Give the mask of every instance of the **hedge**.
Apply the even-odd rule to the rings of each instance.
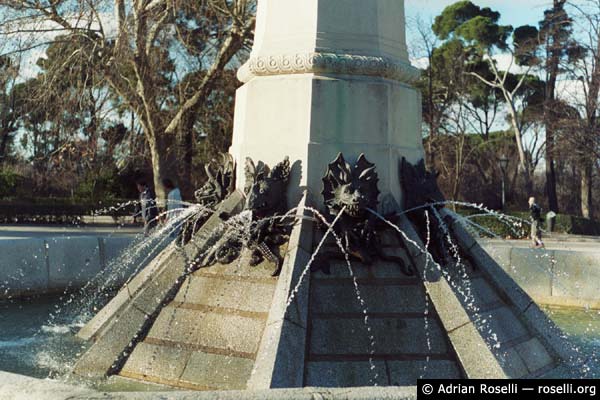
[[[471,221],[477,224],[498,236],[506,238],[528,238],[530,230],[529,217],[529,212],[511,212],[506,215],[508,216],[501,219],[493,215],[479,216],[479,211],[466,210],[462,209],[456,211],[465,216],[471,216]],[[576,216],[564,214],[558,214],[555,221],[554,232],[567,234],[586,235],[600,236],[600,222],[586,219]],[[547,229],[545,220],[541,226],[543,230]],[[483,232],[480,233],[485,236],[491,236]]]
[[[128,200],[114,201],[100,204],[82,203],[77,203],[70,199],[53,198],[55,199],[30,199],[18,201],[14,199],[10,200],[0,200],[0,223],[47,223],[76,224],[80,223],[80,217],[87,215],[94,215],[98,210],[107,211],[97,215],[106,215],[114,217],[132,215],[134,211],[134,205],[129,205],[119,209],[110,209],[116,207],[120,204],[128,202]]]

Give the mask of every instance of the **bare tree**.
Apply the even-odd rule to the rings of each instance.
[[[78,2],[71,0],[0,0],[0,36],[12,43],[3,50],[7,52],[26,52],[59,40],[77,44],[71,55],[64,60],[65,64],[82,55],[95,65],[111,88],[134,113],[143,130],[150,149],[156,189],[159,197],[165,197],[161,182],[169,173],[169,156],[172,152],[178,131],[187,116],[196,111],[210,94],[214,83],[224,69],[235,60],[236,55],[247,45],[255,24],[255,0],[185,0],[176,2],[172,0],[90,0]],[[173,96],[173,87],[181,78],[182,73],[195,75],[198,79],[189,80],[194,85],[184,98]]]
[[[523,108],[524,102],[518,97],[529,75],[531,68],[529,66],[524,73],[518,77],[516,82],[511,83],[510,78],[515,76],[511,74],[511,69],[514,64],[515,56],[511,53],[511,60],[508,68],[504,71],[500,71],[491,53],[488,53],[486,58],[493,73],[493,79],[489,80],[476,72],[469,72],[469,74],[475,77],[485,84],[500,91],[504,99],[510,122],[514,133],[519,159],[519,166],[524,175],[528,192],[531,191],[533,171],[529,162],[523,141],[524,133]]]
[[[18,76],[19,64],[9,57],[0,57],[0,166],[3,164],[9,153],[9,147],[13,139],[18,127],[18,102],[14,88]]]
[[[581,180],[581,211],[583,216],[590,219],[594,217],[592,195],[593,171],[600,157],[600,124],[598,120],[600,87],[600,0],[585,0],[571,3],[573,9],[577,27],[579,31],[577,44],[570,49],[570,55],[573,61],[569,66],[569,73],[572,79],[571,86],[572,91],[566,90],[563,97],[576,112],[571,112],[572,117],[567,122],[572,129],[564,130],[565,134],[563,140],[570,142],[577,158]]]

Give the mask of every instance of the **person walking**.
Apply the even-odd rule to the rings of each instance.
[[[139,201],[140,199],[140,211],[134,216],[134,220],[137,215],[141,215],[144,225],[144,236],[149,236],[152,230],[156,227],[158,220],[158,211],[154,191],[149,186],[145,180],[141,180],[136,183],[137,190],[140,194]]]
[[[167,193],[166,213],[165,222],[167,223],[175,219],[180,215],[183,208],[184,208],[181,193],[179,188],[174,184],[172,180],[167,178],[162,180],[162,183]]]
[[[540,206],[536,202],[534,197],[530,197],[528,202],[529,204],[530,215],[531,229],[530,238],[532,241],[532,247],[537,248],[543,248],[542,235],[540,226],[541,220],[541,214],[542,210]]]

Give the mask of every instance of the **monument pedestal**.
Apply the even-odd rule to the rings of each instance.
[[[310,0],[299,2],[292,0],[264,0],[259,3],[255,44],[249,61],[240,70],[238,77],[246,83],[237,91],[233,143],[230,151],[238,162],[237,187],[244,187],[243,167],[246,156],[273,166],[287,156],[294,165],[289,197],[291,206],[296,205],[304,189],[308,194],[308,203],[321,204],[322,177],[327,166],[341,151],[351,164],[362,153],[377,166],[383,198],[390,193],[400,205],[399,164],[403,156],[413,163],[423,158],[420,95],[410,84],[419,76],[418,72],[408,61],[404,36],[404,5],[402,1],[388,0]]]

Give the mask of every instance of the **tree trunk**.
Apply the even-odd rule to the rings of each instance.
[[[593,171],[593,164],[587,161],[582,165],[581,172],[581,208],[582,216],[587,219],[593,219],[592,189]]]
[[[559,210],[558,205],[558,201],[556,187],[556,176],[554,158],[550,151],[549,151],[547,146],[546,157],[546,190],[548,198],[549,210],[553,211],[557,213]]]
[[[563,48],[566,44],[562,36],[562,31],[560,27],[555,25],[567,22],[565,19],[557,20],[555,14],[551,28],[551,34],[546,43],[546,75],[547,73],[545,92],[544,117],[544,121],[546,133],[546,152],[545,156],[546,166],[546,190],[548,199],[549,209],[555,212],[559,212],[558,205],[558,201],[556,189],[556,177],[554,155],[554,147],[553,116],[551,111],[556,97],[556,85],[559,73],[559,67]],[[564,10],[564,0],[553,0],[553,12],[556,13]]]
[[[157,198],[157,200],[162,200],[166,199],[166,193],[161,181],[167,177],[168,164],[166,154],[166,150],[160,141],[154,138],[147,137],[151,155],[153,175],[154,187]]]
[[[178,182],[182,195],[190,197],[195,189],[192,186],[192,172],[194,149],[194,118],[189,115],[187,115],[182,121],[179,127],[179,131],[177,137],[177,159],[180,163],[178,174]]]
[[[1,136],[0,143],[0,165],[4,163],[6,156],[7,156],[8,142],[10,135],[8,132],[4,132]]]

